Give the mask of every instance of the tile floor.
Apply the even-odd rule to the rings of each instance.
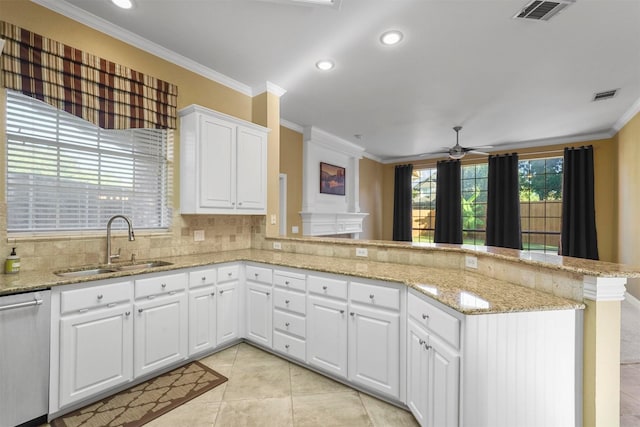
[[[640,364],[623,364],[621,367],[621,391],[620,402],[621,408],[620,427],[640,427]]]
[[[398,427],[418,425],[410,413],[364,394],[247,344],[242,343],[200,360],[203,363],[229,378],[227,382],[149,423],[147,427],[189,427],[220,426],[229,427],[252,426],[269,427],[292,426],[347,426]]]

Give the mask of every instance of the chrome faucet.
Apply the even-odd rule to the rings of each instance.
[[[126,222],[128,226],[128,241],[134,241],[135,239],[134,233],[131,220],[127,217],[123,215],[116,215],[111,217],[107,223],[107,230],[106,241],[107,239],[106,262],[107,264],[111,264],[112,260],[120,257],[120,248],[117,254],[111,254],[111,225],[114,220],[118,218],[122,218]]]

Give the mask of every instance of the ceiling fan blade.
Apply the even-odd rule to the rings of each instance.
[[[485,155],[487,156],[490,155],[490,154],[486,152],[480,151],[473,149],[472,149],[465,151],[468,153],[474,154]]]

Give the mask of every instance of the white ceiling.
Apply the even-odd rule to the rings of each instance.
[[[312,125],[365,148],[373,156],[386,161],[433,151],[455,144],[454,125],[463,125],[459,140],[463,146],[494,145],[493,150],[610,137],[640,109],[640,0],[579,0],[547,22],[512,19],[528,1],[524,0],[342,0],[339,8],[290,4],[283,0],[134,0],[135,8],[125,12],[105,0],[33,0],[120,38],[126,39],[217,78],[225,84],[242,89],[263,87],[267,81],[288,91],[281,98],[281,118],[301,126]],[[401,29],[405,39],[395,47],[382,46],[378,38],[387,29]],[[620,92],[611,100],[592,102],[593,93],[617,88]],[[317,59],[334,59],[337,68],[323,73],[314,67]]]

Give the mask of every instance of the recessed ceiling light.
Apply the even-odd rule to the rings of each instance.
[[[392,30],[386,32],[381,35],[380,40],[382,44],[389,46],[397,44],[403,39],[403,33],[397,30]]]
[[[125,9],[130,9],[133,7],[133,3],[132,0],[111,0],[113,4],[114,4],[119,7]]]
[[[329,60],[321,60],[316,63],[316,67],[321,70],[324,71],[328,71],[334,68],[335,65],[333,61]]]

